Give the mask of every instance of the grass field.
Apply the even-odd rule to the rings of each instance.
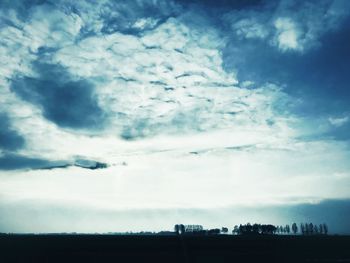
[[[350,262],[350,236],[234,236],[230,235],[208,236],[194,236],[186,235],[182,236],[130,235],[0,235],[0,262],[4,263],[11,262],[130,262],[210,262],[214,263],[219,262]]]

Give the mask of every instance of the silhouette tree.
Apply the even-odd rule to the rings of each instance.
[[[327,224],[323,223],[323,231],[326,236],[328,233],[328,228]]]
[[[244,234],[246,231],[246,229],[244,225],[240,224],[239,227],[239,234]]]
[[[214,228],[216,229],[212,229],[208,230],[208,234],[213,235],[221,234],[220,233],[220,229],[218,228]]]
[[[185,226],[182,224],[180,224],[180,234],[184,234],[185,232]]]
[[[275,233],[277,229],[274,225],[268,224],[266,227],[268,235],[269,234],[274,234]]]
[[[317,235],[319,232],[318,226],[315,224],[314,227],[314,233]]]
[[[176,234],[179,234],[179,230],[180,228],[178,224],[177,223],[174,227],[174,230]]]
[[[221,232],[225,234],[228,233],[228,228],[224,227],[222,227]]]
[[[305,234],[308,235],[310,233],[309,228],[309,224],[307,223],[304,224],[305,230]]]
[[[324,230],[323,229],[323,224],[320,224],[319,226],[319,230],[320,234],[323,234]]]
[[[298,232],[298,228],[296,223],[293,223],[292,226],[292,231],[294,234],[294,235]]]
[[[283,234],[285,233],[285,230],[283,226],[278,227],[280,228],[280,233]]]
[[[288,235],[290,232],[290,226],[287,224],[285,227],[285,228],[286,231],[285,231]]]
[[[259,226],[261,225],[259,225],[255,223],[256,224],[253,224],[252,228],[252,232],[255,234],[259,234],[259,231],[261,227]]]
[[[314,230],[314,227],[312,223],[309,223],[309,229],[308,227],[309,233],[310,234],[312,235]]]
[[[235,224],[233,231],[232,229],[232,234],[237,234],[235,235],[239,234],[239,227],[236,225]]]
[[[182,224],[176,224],[174,227],[174,229],[176,233],[177,234],[181,234],[185,233],[185,226]]]
[[[248,223],[244,225],[240,224],[239,226],[235,226],[232,232],[234,234],[257,234],[255,235],[262,234],[275,234],[277,230],[277,227],[273,225],[269,224],[265,225],[266,224],[256,224],[256,223],[252,225],[249,223]]]
[[[305,235],[306,231],[305,226],[302,222],[300,225],[300,228],[302,235]]]
[[[247,223],[246,227],[246,231],[247,233],[251,233],[253,228],[252,229],[252,225],[249,223]]]

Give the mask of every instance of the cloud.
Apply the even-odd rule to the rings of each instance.
[[[68,73],[66,69],[59,65],[48,64],[39,62],[34,62],[33,66],[37,76],[19,76],[11,82],[11,89],[23,99],[36,105],[42,109],[44,117],[62,127],[75,128],[97,128],[102,126],[103,120],[103,113],[96,100],[94,93],[94,87],[90,82],[80,79],[76,79]]]
[[[291,20],[287,18],[279,18],[275,21],[276,33],[276,38],[277,44],[280,49],[284,51],[290,49],[298,50],[302,48],[299,42],[300,34],[294,22]]]
[[[232,25],[232,28],[235,32],[238,37],[247,38],[247,39],[256,38],[262,39],[266,38],[269,34],[269,31],[267,27],[254,20],[254,18],[250,18],[252,19],[243,19]]]
[[[13,154],[9,154],[1,156],[0,157],[0,170],[7,170],[28,169],[40,169],[49,167],[53,165],[50,161],[38,158],[34,158]],[[56,165],[64,165],[62,164],[53,164]]]
[[[189,0],[191,1],[185,0],[176,0],[177,3],[181,3],[185,6],[189,6],[194,5],[194,6],[207,9],[211,10],[216,9],[222,10],[243,9],[253,7],[261,4],[262,0],[250,0],[240,1],[222,0],[218,0],[214,2],[210,0]]]
[[[24,155],[16,154],[4,154],[0,156],[0,171],[27,170],[48,170],[62,168],[68,168],[74,166],[81,168],[93,170],[106,168],[108,165],[105,163],[87,159],[76,158],[78,159],[72,161],[62,160],[57,161],[53,160],[39,158],[29,157]]]
[[[1,176],[0,191],[4,197],[14,200],[29,199],[33,197],[50,202],[57,202],[56,196],[60,196],[60,201],[70,204],[75,202],[91,207],[98,207],[114,210],[126,208],[143,209],[176,208],[208,208],[227,206],[270,204],[283,204],[311,202],[328,198],[348,198],[349,178],[350,165],[347,161],[350,155],[348,146],[341,142],[325,141],[307,142],[279,140],[266,131],[262,137],[260,131],[249,130],[240,132],[228,130],[220,133],[158,138],[122,143],[107,143],[108,148],[102,147],[109,154],[101,154],[100,150],[92,144],[87,145],[100,155],[100,159],[111,165],[104,169],[93,170],[77,168],[27,171],[2,171]],[[194,151],[201,152],[200,154],[190,154]],[[208,198],[207,192],[214,193]],[[120,165],[123,161],[128,165]]]
[[[100,32],[107,33],[119,32],[129,34],[131,33],[136,34],[144,31],[153,29],[168,17],[175,16],[181,12],[182,8],[173,1],[144,1],[132,1],[127,3],[107,1],[101,9],[101,17],[103,20],[103,26]]]
[[[283,92],[274,85],[266,85],[254,90],[238,86],[237,81],[233,73],[225,72],[222,67],[222,60],[219,50],[222,43],[215,31],[208,31],[205,36],[201,28],[187,26],[182,19],[170,18],[153,30],[146,32],[141,36],[113,33],[103,37],[94,36],[85,38],[76,46],[66,47],[55,53],[52,61],[62,64],[68,69],[82,78],[93,78],[97,87],[96,94],[100,105],[111,116],[118,116],[109,120],[114,130],[120,134],[122,138],[129,140],[162,134],[173,134],[180,131],[185,132],[204,131],[213,129],[230,127],[233,123],[244,126],[244,116],[250,115],[250,120],[254,119],[257,125],[265,125],[265,118],[272,118],[275,113],[267,104],[285,96]],[[105,80],[99,82],[100,77]]]
[[[348,101],[349,93],[348,84],[350,80],[346,70],[348,66],[349,56],[348,47],[350,43],[349,32],[350,18],[349,14],[348,1],[319,1],[316,5],[315,1],[295,2],[280,1],[273,4],[226,13],[223,17],[232,32],[228,43],[223,50],[223,67],[228,71],[237,71],[236,77],[241,81],[251,81],[256,83],[250,87],[260,86],[268,80],[276,84],[293,99],[283,108],[288,110],[290,114],[299,119],[298,130],[308,125],[315,138],[332,138],[338,140],[349,140],[346,135],[347,125],[343,125],[340,129],[332,125],[328,120],[330,116],[335,117],[340,116],[349,111]],[[249,38],[237,32],[241,20],[250,22],[241,26],[242,30],[257,25],[265,29],[269,34],[265,37],[256,36]],[[227,36],[227,27],[223,27],[223,31]],[[279,29],[276,28],[276,22],[280,22]]]
[[[262,98],[265,89],[271,95],[268,87],[262,87],[260,91],[252,91],[243,87],[238,87],[234,73],[223,71],[220,50],[224,43],[214,28],[204,30],[199,25],[187,25],[187,15],[167,18],[173,12],[181,11],[181,6],[171,2],[157,6],[142,1],[130,4],[116,5],[108,1],[102,1],[96,13],[86,1],[67,5],[65,9],[60,5],[55,8],[52,4],[33,6],[29,11],[33,14],[23,22],[18,22],[24,30],[17,29],[16,34],[23,35],[25,45],[18,49],[23,53],[16,56],[16,61],[12,61],[13,70],[5,73],[8,77],[14,74],[11,88],[21,99],[29,102],[38,107],[46,119],[64,128],[91,129],[98,128],[108,118],[108,128],[125,139],[140,138],[183,131],[187,132],[228,127],[238,118],[238,122],[243,123],[244,115],[250,111],[261,112],[259,123],[263,120],[264,99],[258,104],[245,107],[244,96]],[[275,97],[281,97],[283,92],[275,88]],[[122,9],[134,15],[127,17],[122,15]],[[11,37],[9,43],[18,45],[15,37]],[[61,29],[58,25],[57,20],[65,21]],[[260,102],[252,99],[247,105]],[[23,64],[23,57],[29,57]],[[99,24],[100,28],[91,29]],[[138,32],[130,31],[134,27]],[[28,39],[33,39],[31,46]],[[13,34],[6,31],[7,36]],[[45,16],[46,12],[53,15]],[[51,89],[43,88],[50,85]],[[151,16],[144,16],[148,12]],[[47,32],[54,32],[53,36]],[[38,28],[43,31],[39,34]]]
[[[140,29],[143,30],[147,28],[154,28],[156,24],[157,26],[158,20],[156,19],[150,18],[144,19],[146,18],[142,18],[137,20],[136,21],[132,26],[132,28]]]
[[[266,2],[263,4],[255,6],[249,9],[233,10],[223,15],[223,21],[229,25],[237,37],[248,39],[263,39],[271,45],[276,47],[282,52],[296,51],[301,53],[311,49],[321,46],[320,38],[327,33],[336,30],[350,14],[348,1],[337,1],[329,0],[316,2],[312,1],[298,2],[286,0],[282,0],[275,3]]]
[[[25,141],[23,137],[14,129],[11,126],[10,120],[6,113],[0,113],[0,148],[1,150],[5,150],[12,151],[20,149],[25,146]]]
[[[348,123],[349,119],[349,117],[347,116],[343,117],[336,118],[332,117],[331,117],[328,119],[331,124],[336,127],[340,127],[347,123]]]
[[[183,11],[181,6],[174,1],[159,1],[161,0],[149,1],[144,0],[136,1],[130,1],[126,3],[122,1],[112,1],[106,0],[90,2],[92,1],[73,1],[75,2],[64,0],[59,3],[49,0],[46,1],[49,6],[64,12],[70,16],[76,16],[81,20],[80,37],[95,35],[106,35],[118,32],[125,34],[141,34],[145,31],[154,29],[156,27],[169,17],[178,15]]]

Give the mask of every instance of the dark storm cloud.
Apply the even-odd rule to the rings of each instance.
[[[17,154],[6,154],[0,157],[0,170],[6,171],[17,170],[29,169],[31,170],[50,169],[67,168],[71,166],[81,167],[80,168],[93,170],[107,168],[108,164],[87,159],[78,159],[74,161],[55,160],[51,160],[39,158],[35,158]]]
[[[62,127],[82,129],[87,128],[100,128],[103,122],[103,112],[97,102],[94,92],[94,86],[89,81],[81,79],[76,79],[68,73],[65,68],[59,65],[47,64],[39,62],[34,62],[33,67],[38,74],[38,77],[20,76],[14,79],[11,85],[11,89],[23,99],[36,105],[42,109],[44,117]]]
[[[17,131],[11,127],[11,125],[9,117],[4,113],[0,113],[0,149],[11,151],[17,150],[21,148],[25,145],[25,141],[23,137],[17,133]]]
[[[28,169],[37,169],[44,168],[52,166],[51,162],[47,160],[38,158],[32,158],[20,155],[14,154],[6,154],[8,155],[1,156],[0,159],[0,170],[7,170]]]

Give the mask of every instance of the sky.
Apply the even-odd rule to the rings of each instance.
[[[282,224],[301,222],[328,223],[330,233],[350,233],[350,168],[350,0],[299,1],[279,0],[274,1],[184,0],[104,0],[98,1],[0,0],[0,232],[77,232],[150,231],[171,230],[176,223],[201,224],[208,228],[226,226],[232,229],[235,224],[250,222]]]

